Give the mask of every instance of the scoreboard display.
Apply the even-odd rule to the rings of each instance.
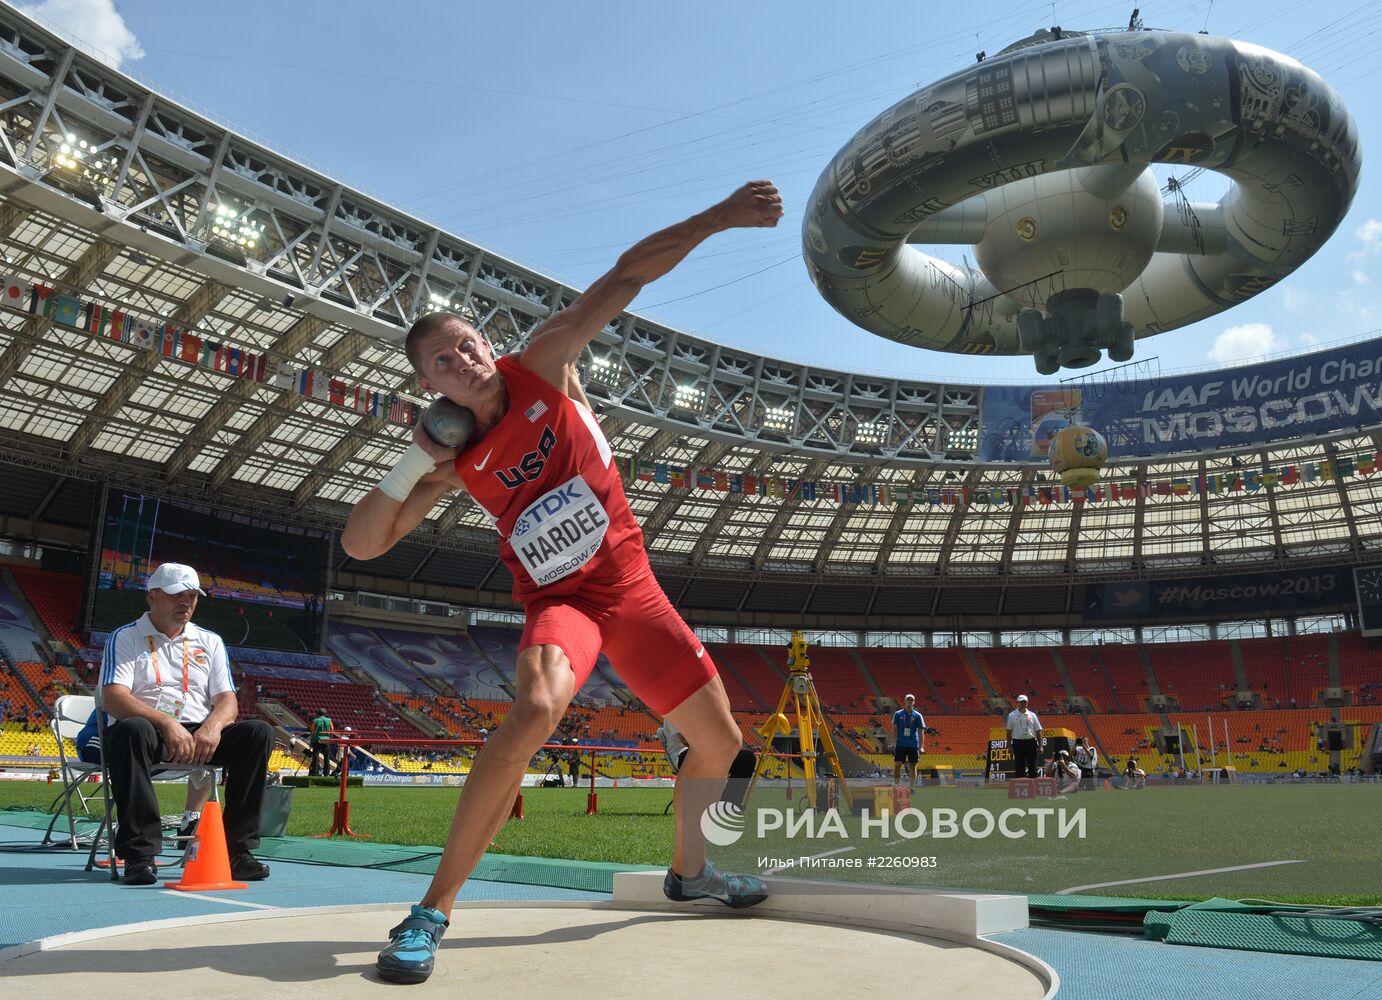
[[[991,738],[988,745],[986,772],[986,782],[1006,782],[1014,776],[1016,769],[1012,747],[1004,734],[1002,738]]]

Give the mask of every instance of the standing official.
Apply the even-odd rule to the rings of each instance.
[[[904,707],[895,712],[892,720],[894,729],[894,785],[899,784],[903,765],[907,767],[909,786],[915,789],[916,779],[916,769],[920,754],[924,752],[924,718],[921,713],[915,710],[915,696],[909,693],[904,697]]]
[[[1028,698],[1025,694],[1016,696],[1017,707],[1009,713],[1006,722],[1007,737],[1013,750],[1016,767],[1015,777],[1037,778],[1038,774],[1042,729],[1038,716],[1028,708]]]

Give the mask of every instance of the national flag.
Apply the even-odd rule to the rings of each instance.
[[[695,478],[697,489],[713,489],[713,476],[709,470],[702,469],[698,469]]]
[[[400,423],[405,421],[407,412],[406,401],[394,394],[390,394],[388,398],[388,418],[391,422]]]
[[[347,386],[343,380],[331,377],[328,381],[328,398],[329,402],[335,405],[344,405]]]
[[[1190,490],[1189,482],[1184,478],[1176,478],[1171,481],[1171,488],[1173,493],[1178,496],[1185,496],[1189,494]]]
[[[199,337],[189,332],[184,332],[181,337],[180,358],[185,361],[196,362],[200,355],[201,342]]]
[[[204,341],[201,346],[201,352],[198,360],[200,365],[207,368],[215,369],[216,365],[216,358],[221,346],[218,342]]]
[[[110,322],[107,328],[107,338],[125,343],[130,343],[132,339],[133,318],[127,314],[117,310],[112,310],[110,314]]]
[[[653,481],[660,484],[667,484],[670,480],[668,464],[659,462],[654,464],[653,469]]]
[[[732,494],[742,494],[744,491],[744,475],[737,473],[730,475],[728,481],[728,492]]]
[[[816,501],[817,497],[818,483],[813,480],[801,482],[799,491],[801,500],[806,501]]]
[[[1353,476],[1355,471],[1354,456],[1342,455],[1335,460],[1335,469],[1336,473],[1339,478],[1345,478]]]
[[[671,487],[676,488],[687,488],[688,484],[687,468],[679,466],[668,466],[668,481]]]
[[[548,409],[547,405],[544,400],[539,399],[531,406],[525,410],[525,417],[530,422],[536,422]]]
[[[1302,470],[1300,478],[1302,482],[1308,483],[1316,481],[1319,477],[1318,468],[1315,463],[1307,463]]]
[[[244,350],[241,361],[241,378],[261,382],[267,381],[267,364],[265,356]]]
[[[1261,476],[1262,485],[1267,488],[1273,489],[1279,486],[1281,477],[1279,471],[1275,469],[1262,471]]]
[[[155,329],[153,324],[140,318],[131,315],[127,317],[131,335],[129,342],[143,350],[153,350],[155,346]]]
[[[83,318],[80,327],[85,331],[99,337],[104,332],[104,328],[109,318],[108,311],[100,303],[88,302],[83,309]]]
[[[712,472],[713,485],[713,489],[722,492],[727,492],[730,488],[728,475],[722,471],[717,470]]]
[[[1299,480],[1299,471],[1296,466],[1291,465],[1284,468],[1281,482],[1283,486],[1296,485]]]
[[[52,309],[51,316],[53,322],[70,327],[76,327],[80,325],[81,319],[81,301],[74,296],[62,294],[51,296]]]
[[[48,300],[54,293],[54,289],[40,284],[35,284],[32,288],[28,308],[29,312],[35,314],[46,314]]]
[[[1256,470],[1248,470],[1243,477],[1243,488],[1249,492],[1256,492],[1261,489],[1261,474]]]
[[[136,316],[130,316],[130,325],[137,331],[142,325],[150,328],[153,332],[153,348],[166,358],[176,358],[182,346],[182,334],[170,326],[156,326],[147,319],[141,319]]]
[[[227,373],[238,378],[241,374],[242,351],[238,348],[232,347],[227,350],[228,355],[227,359],[226,368]]]
[[[28,309],[34,286],[20,278],[16,277],[9,277],[4,279],[3,288],[0,288],[0,300],[5,306],[15,309]]]

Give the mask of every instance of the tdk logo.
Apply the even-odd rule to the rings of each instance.
[[[503,469],[497,469],[493,472],[507,489],[515,489],[535,480],[541,475],[547,459],[550,455],[556,443],[555,435],[549,424],[545,425],[541,433],[537,448],[524,454],[518,465]]]
[[[541,527],[545,522],[567,508],[580,502],[586,495],[580,489],[578,479],[564,484],[545,495],[525,511],[515,522],[511,537],[519,538],[531,530]]]

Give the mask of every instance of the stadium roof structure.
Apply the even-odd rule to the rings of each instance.
[[[92,520],[62,493],[98,481],[303,522],[338,524],[408,444],[410,429],[391,417],[386,401],[422,400],[399,345],[407,324],[420,313],[446,307],[473,321],[501,352],[517,349],[543,319],[575,298],[577,291],[413,218],[148,89],[6,6],[0,6],[0,271],[10,282],[0,321],[0,460],[6,463],[0,515],[31,527],[62,508],[73,531]],[[966,587],[1031,595],[1003,608],[1012,617],[1065,611],[1072,584],[1093,579],[1202,575],[1361,561],[1382,544],[1382,476],[1333,477],[1252,492],[1182,495],[1149,491],[1121,503],[858,503],[860,493],[778,495],[690,488],[697,469],[770,482],[831,482],[872,489],[870,498],[931,489],[1024,498],[1043,488],[1049,471],[1042,462],[996,465],[975,461],[983,386],[934,384],[828,370],[754,355],[626,314],[597,338],[582,363],[588,389],[617,457],[665,467],[628,485],[654,564],[675,600],[729,620],[895,622],[967,613]],[[363,565],[338,554],[335,583],[504,605],[509,583],[486,515],[465,497],[443,500],[420,529],[390,554]],[[1382,446],[1375,433],[1342,426],[1332,436],[1233,453],[1141,461],[1109,472],[1143,481],[1203,478],[1222,470],[1316,463]],[[184,348],[184,334],[261,366],[247,378]],[[100,318],[124,319],[123,336],[110,337]],[[1001,610],[986,597],[972,610]]]

